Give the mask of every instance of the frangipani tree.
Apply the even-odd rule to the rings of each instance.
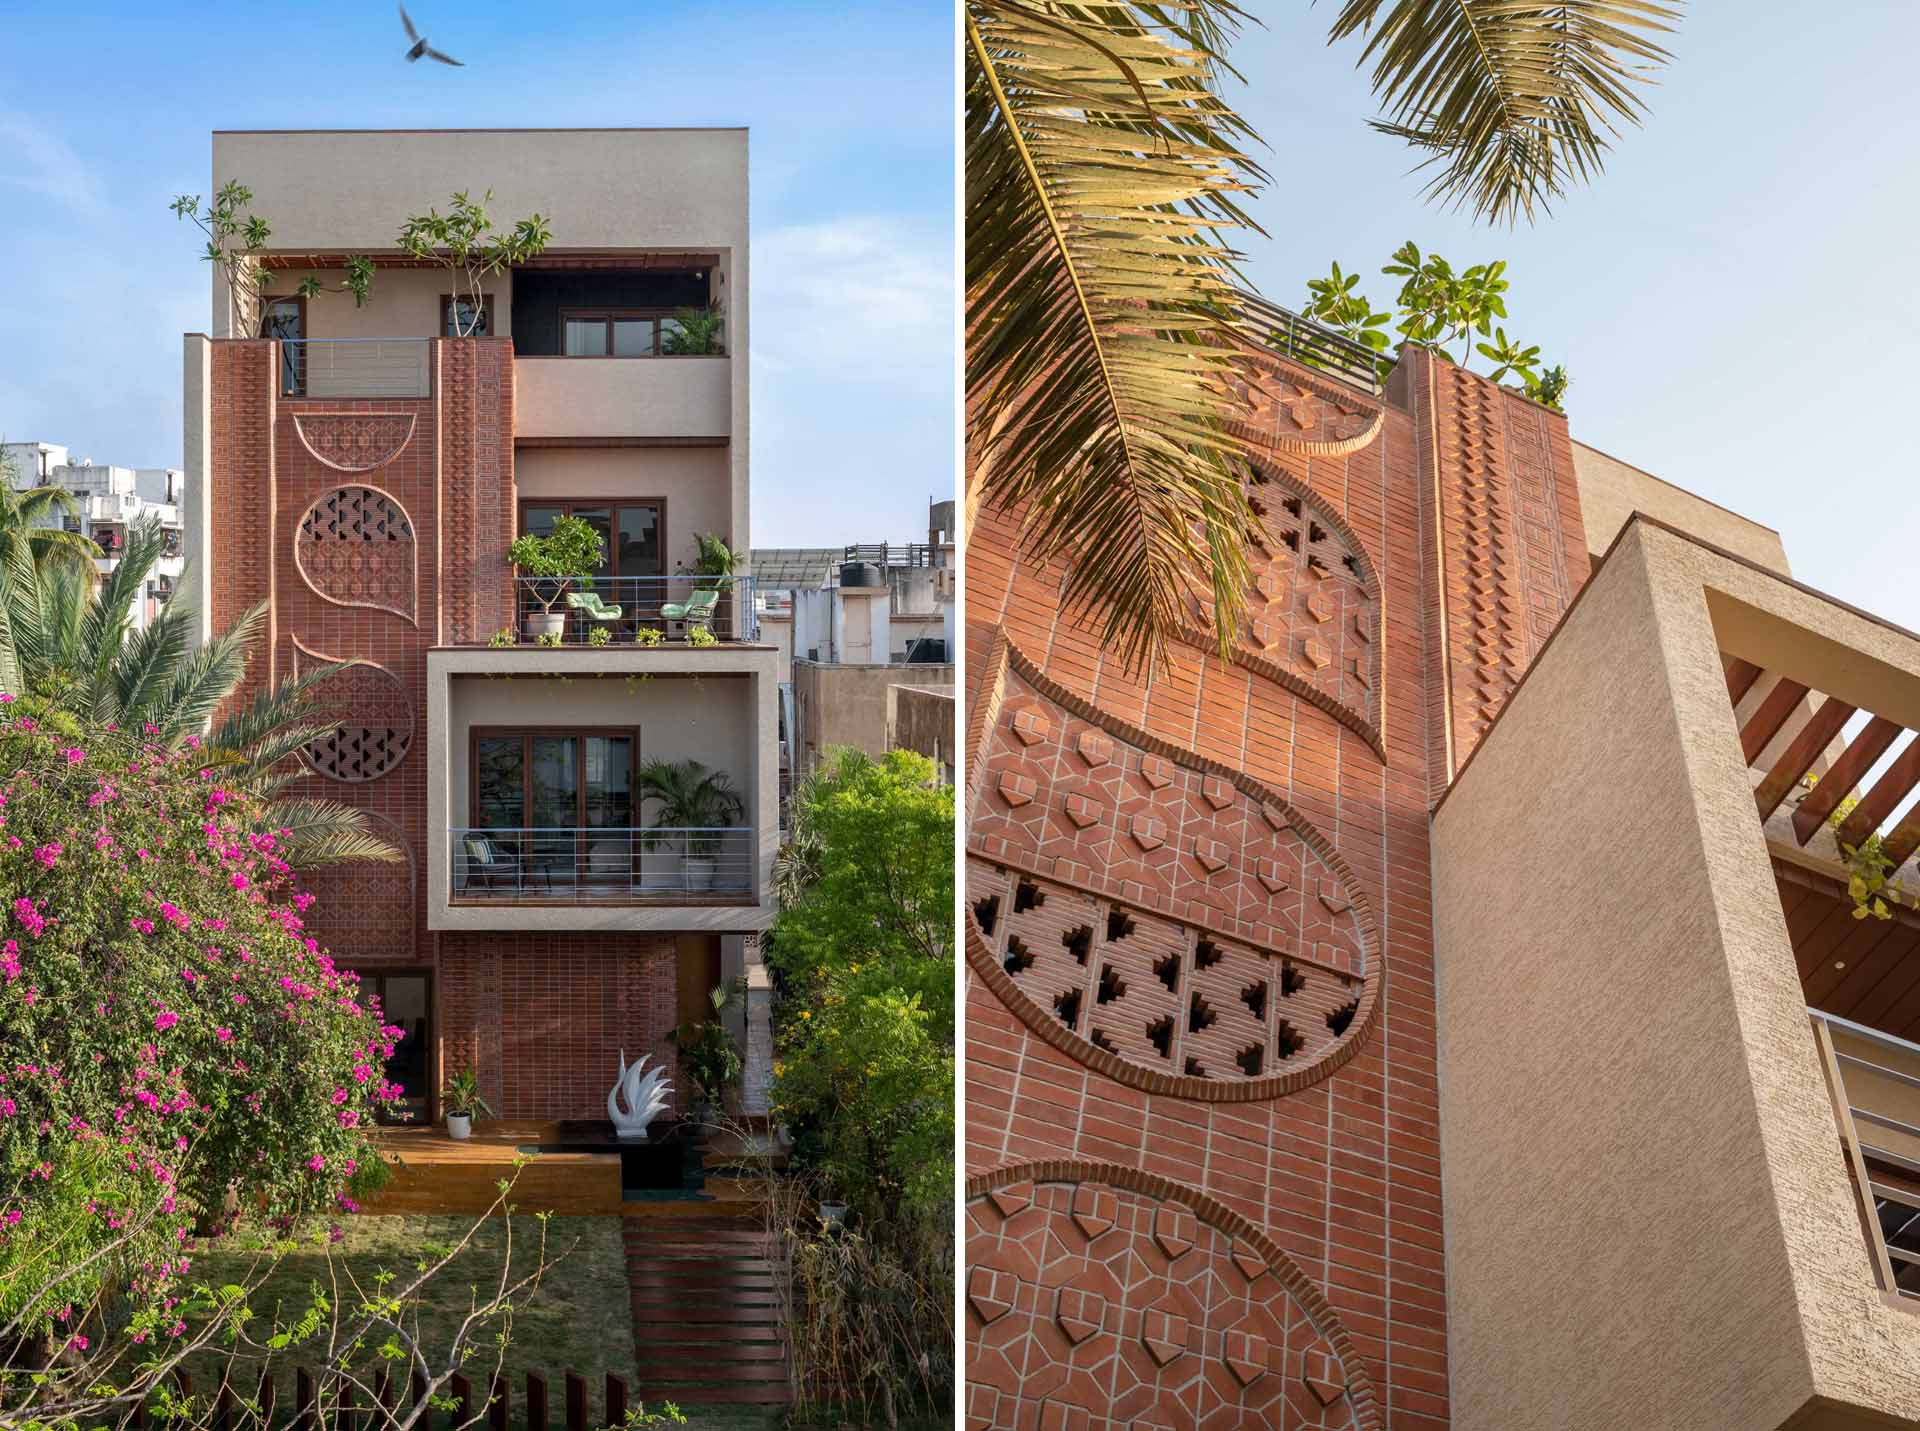
[[[450,315],[455,337],[472,337],[484,319],[485,282],[514,264],[527,262],[545,250],[552,236],[547,218],[536,212],[515,222],[509,231],[498,230],[487,208],[494,196],[488,189],[477,202],[465,190],[453,194],[446,215],[433,208],[405,219],[397,238],[398,246],[412,258],[440,264],[448,270],[454,289]]]

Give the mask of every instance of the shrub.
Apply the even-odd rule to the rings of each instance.
[[[184,1274],[194,1235],[215,1230],[236,1207],[277,1216],[352,1206],[384,1172],[368,1138],[377,1108],[396,1094],[381,1073],[397,1034],[304,929],[308,905],[283,858],[286,831],[262,827],[259,807],[195,763],[192,739],[177,758],[145,735],[90,728],[32,698],[0,697],[0,1049],[0,1324],[16,1316],[77,1317],[108,1288],[139,1290]],[[49,1286],[30,1269],[73,1268]]]

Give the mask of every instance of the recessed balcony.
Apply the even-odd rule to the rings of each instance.
[[[721,643],[752,643],[760,639],[752,577],[680,576],[600,576],[566,582],[534,577],[515,578],[516,624],[510,641],[494,636],[496,648],[521,643],[549,646],[636,646],[646,649],[672,644],[698,648]]]
[[[755,831],[740,827],[565,827],[561,828],[469,827],[452,828],[448,842],[453,860],[451,898],[457,904],[638,904],[752,903],[754,887]]]

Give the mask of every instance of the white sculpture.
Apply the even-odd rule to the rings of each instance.
[[[626,1065],[623,1048],[619,1054],[620,1074],[607,1096],[606,1108],[619,1140],[646,1141],[649,1125],[666,1111],[673,1088],[666,1080],[665,1066],[646,1072],[649,1057],[644,1056],[631,1066]]]

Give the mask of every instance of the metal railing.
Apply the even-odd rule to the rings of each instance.
[[[755,833],[750,827],[710,828],[546,827],[452,827],[449,832],[452,869],[451,900],[456,903],[551,903],[611,904],[676,903],[690,899],[751,899],[754,882]]]
[[[1240,292],[1242,331],[1298,362],[1329,373],[1372,392],[1380,391],[1379,361],[1385,359],[1391,362],[1391,355],[1380,353],[1253,293]]]
[[[338,398],[423,398],[431,395],[431,340],[423,338],[367,339],[279,339],[282,396]]]
[[[516,642],[579,645],[643,645],[676,642],[700,643],[699,630],[721,642],[757,641],[759,632],[753,577],[683,576],[596,577],[562,582],[550,578],[526,577],[515,578]]]
[[[930,567],[935,565],[936,548],[927,543],[884,543],[848,544],[844,549],[844,560],[868,562],[882,568],[897,567]]]
[[[1863,1233],[1881,1289],[1920,1300],[1920,1045],[1818,1010],[1809,1010],[1854,1188]]]

